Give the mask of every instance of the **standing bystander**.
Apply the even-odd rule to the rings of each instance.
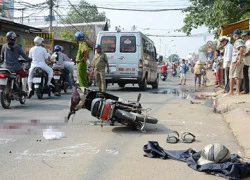
[[[236,79],[236,90],[235,94],[238,95],[240,95],[240,85],[241,81],[243,78],[243,55],[245,47],[244,41],[241,38],[241,30],[237,29],[233,32],[233,37],[235,41],[233,50],[232,59],[232,63],[231,63],[229,76],[230,80],[230,90],[228,94],[229,95],[234,95],[234,93],[233,91],[235,79]]]
[[[182,85],[182,81],[184,81],[184,85],[186,85],[186,79],[187,65],[185,62],[185,59],[182,59],[182,64],[179,66],[181,67],[180,72],[180,81],[179,85]]]
[[[107,71],[109,74],[109,68],[108,59],[106,54],[101,52],[101,45],[97,44],[95,47],[96,53],[93,58],[92,63],[93,71],[91,72],[95,72],[95,76],[97,85],[99,89],[99,91],[104,92],[106,91],[105,74],[105,67],[107,67]]]
[[[226,36],[222,36],[219,40],[221,44],[221,45],[224,49],[223,63],[223,67],[225,76],[224,79],[225,77],[224,89],[224,93],[228,93],[230,89],[229,86],[229,72],[230,66],[232,59],[233,45],[231,44]]]
[[[195,78],[194,76],[195,81],[195,85],[196,87],[197,80],[198,78],[198,83],[200,87],[201,83],[201,77],[202,69],[205,70],[205,68],[202,64],[200,60],[198,60],[195,65],[194,68],[194,72]]]
[[[215,68],[216,72],[215,71],[216,75],[216,79],[217,85],[214,87],[221,87],[220,76],[220,63],[221,61],[220,52],[221,51],[217,50],[215,52],[214,62],[215,60],[216,64]]]
[[[247,30],[242,33],[242,37],[244,40],[246,48],[245,53],[244,63],[243,74],[243,79],[242,86],[243,92],[242,90],[241,94],[249,94],[249,74],[250,58],[250,30]]]

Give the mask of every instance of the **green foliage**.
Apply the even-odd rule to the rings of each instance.
[[[171,54],[167,59],[168,61],[173,62],[178,62],[180,59],[179,55],[175,54]]]
[[[250,3],[249,0],[189,0],[191,4],[189,7],[182,11],[187,14],[184,20],[185,25],[180,29],[188,35],[190,35],[192,30],[196,29],[200,26],[204,25],[209,28],[209,32],[210,32],[214,30],[215,35],[217,38],[219,32],[218,29],[219,28],[224,24],[231,23],[238,21],[245,18],[249,18],[250,7]]]
[[[80,23],[97,22],[101,22],[106,20],[106,17],[105,12],[98,12],[96,5],[92,5],[85,1],[86,0],[81,0],[78,6],[71,7],[71,8],[67,14],[67,16],[65,20],[64,19],[64,23]]]
[[[75,41],[74,36],[74,34],[71,34],[73,33],[65,30],[60,33],[62,39],[67,41],[74,42]]]

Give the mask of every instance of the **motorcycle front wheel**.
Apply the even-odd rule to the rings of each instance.
[[[10,97],[11,93],[10,95],[10,89],[9,91],[7,87],[4,87],[1,93],[0,94],[1,104],[4,109],[9,109],[11,102],[11,98]]]

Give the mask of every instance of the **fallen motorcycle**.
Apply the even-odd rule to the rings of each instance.
[[[106,121],[110,121],[110,125],[114,125],[115,122],[118,122],[122,124],[130,127],[134,129],[138,129],[142,131],[146,131],[145,130],[146,123],[155,124],[159,121],[155,118],[147,115],[150,109],[143,109],[140,103],[141,94],[138,95],[137,101],[122,101],[119,97],[106,93],[85,89],[85,92],[80,92],[82,95],[79,94],[80,89],[74,86],[72,93],[71,104],[70,111],[68,115],[68,121],[70,117],[74,113],[79,109],[76,109],[77,105],[81,99],[80,96],[84,97],[84,102],[83,107],[90,111],[92,116],[95,117],[103,122]]]

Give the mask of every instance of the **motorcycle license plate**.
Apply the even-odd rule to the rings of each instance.
[[[39,84],[35,84],[34,86],[35,90],[37,88],[39,88]]]
[[[54,76],[54,77],[55,80],[59,80],[60,78],[60,76]]]
[[[0,85],[7,85],[8,78],[1,78],[0,81]]]
[[[33,78],[33,83],[41,83],[41,78]]]
[[[162,79],[166,78],[162,75],[161,78]]]

